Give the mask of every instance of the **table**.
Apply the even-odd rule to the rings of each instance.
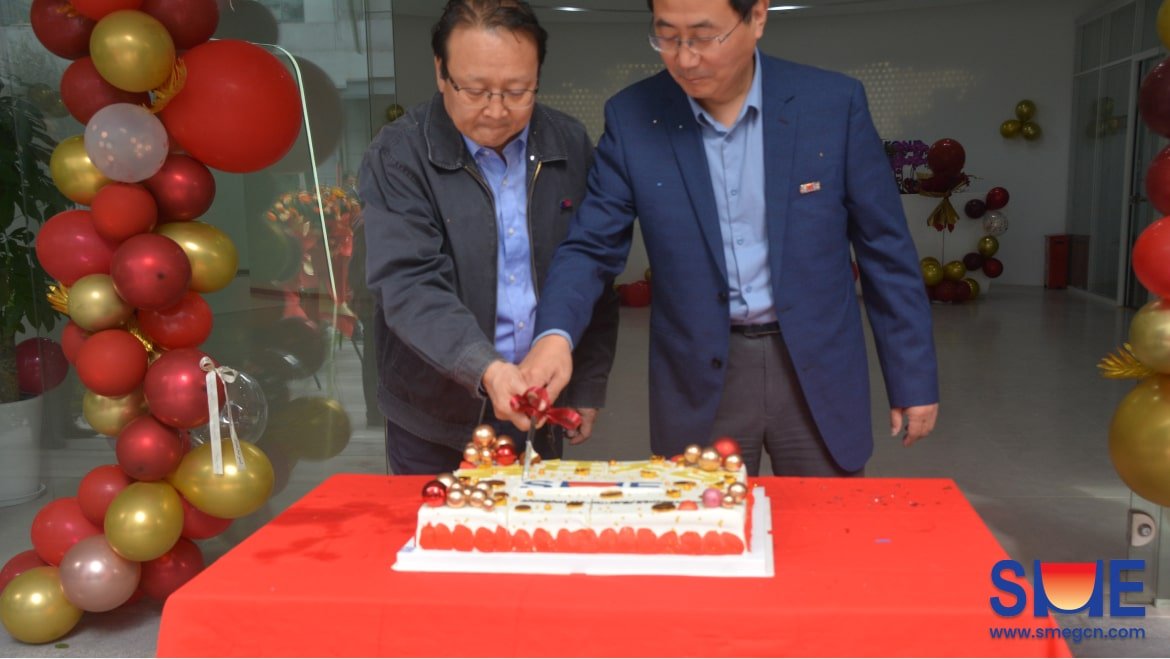
[[[989,628],[1007,626],[1054,627],[1051,619],[1002,619],[992,612],[987,598],[1000,594],[989,581],[992,565],[1007,556],[952,480],[759,478],[772,501],[776,574],[773,578],[623,577],[404,573],[390,570],[397,551],[413,532],[423,478],[336,474],[180,588],[164,604],[158,643],[158,656],[879,656],[1070,656],[1061,639],[991,640]]]

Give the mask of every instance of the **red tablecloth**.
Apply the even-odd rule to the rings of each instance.
[[[952,480],[758,478],[772,501],[776,575],[768,580],[682,577],[619,577],[403,573],[391,570],[396,552],[413,532],[423,478],[339,474],[330,478],[170,597],[163,611],[158,646],[159,656],[888,656],[1070,656],[1064,640],[991,640],[989,627],[1054,625],[1049,619],[1000,619],[989,608],[991,566],[1006,555]]]

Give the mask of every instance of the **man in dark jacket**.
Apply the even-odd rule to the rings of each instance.
[[[577,120],[535,102],[547,36],[527,4],[520,0],[450,0],[432,34],[438,94],[381,131],[366,154],[359,176],[367,242],[367,279],[377,304],[375,326],[379,365],[379,405],[387,418],[388,465],[393,473],[436,473],[456,469],[476,424],[492,421],[526,385],[516,365],[530,350],[538,291],[555,249],[566,234],[569,218],[583,197],[593,148],[584,128]],[[587,440],[603,397],[616,341],[617,299],[610,293],[600,300],[576,356],[575,377],[559,404],[579,409],[584,421],[570,443]],[[562,439],[546,426],[535,439],[535,450],[547,457],[560,457]],[[523,451],[523,436],[515,436],[518,451]]]

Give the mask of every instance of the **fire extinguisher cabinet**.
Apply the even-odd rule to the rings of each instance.
[[[1069,279],[1069,258],[1070,238],[1067,234],[1045,235],[1045,287],[1052,289],[1062,289],[1067,288]]]

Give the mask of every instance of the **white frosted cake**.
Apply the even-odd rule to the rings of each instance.
[[[551,460],[532,463],[527,471],[514,460],[514,449],[504,451],[504,464],[493,458],[497,440],[476,439],[489,450],[453,474],[444,474],[424,486],[415,539],[422,550],[601,553],[688,554],[742,554],[750,544],[750,496],[746,483],[746,473],[733,440],[722,440],[706,450],[694,445],[672,460],[654,456],[651,460],[618,462]]]

